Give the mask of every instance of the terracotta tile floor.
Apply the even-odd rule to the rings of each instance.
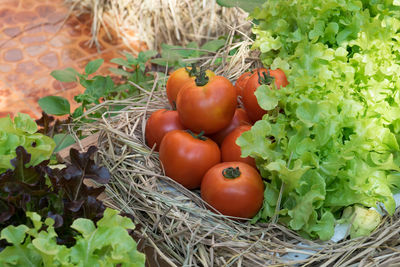
[[[118,53],[125,48],[121,40],[114,36],[110,37],[105,32],[101,32],[99,40],[100,47],[90,46],[90,34],[91,20],[90,15],[69,15],[69,8],[63,5],[63,0],[0,0],[0,118],[8,114],[12,116],[18,112],[25,112],[36,118],[40,117],[41,111],[37,103],[38,98],[48,95],[58,95],[68,97],[71,101],[74,95],[83,91],[79,84],[73,83],[60,83],[50,76],[51,71],[71,67],[81,71],[86,62],[96,58],[105,58],[106,62],[101,69],[101,73],[105,74],[111,63],[107,62],[112,58],[122,56]]]

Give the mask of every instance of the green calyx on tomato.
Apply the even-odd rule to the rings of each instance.
[[[270,75],[270,71],[268,69],[266,74],[266,72],[257,72],[258,76],[258,83],[261,85],[266,84],[264,85],[269,85],[274,81],[274,77]]]
[[[209,78],[206,74],[206,72],[202,69],[200,69],[200,71],[196,76],[195,82],[197,86],[203,86],[207,84],[209,80]]]
[[[198,134],[197,135],[190,130],[189,129],[185,131],[188,132],[193,138],[198,139],[204,141],[208,140],[206,139],[208,138],[204,136],[205,132],[203,131],[202,131]]]
[[[238,178],[241,174],[240,169],[239,171],[239,167],[233,168],[234,167],[229,167],[225,169],[222,172],[222,174],[225,178],[232,179]]]

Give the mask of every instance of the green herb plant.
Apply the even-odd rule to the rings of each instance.
[[[69,100],[59,96],[47,96],[39,99],[38,103],[45,113],[58,116],[69,115],[74,119],[79,119],[89,123],[91,118],[99,118],[104,112],[108,111],[107,108],[101,108],[89,114],[84,118],[81,117],[89,110],[103,101],[110,100],[126,99],[139,93],[138,88],[130,82],[132,82],[138,86],[148,90],[153,86],[154,77],[154,73],[146,71],[145,63],[156,54],[156,51],[151,51],[140,52],[137,58],[125,52],[126,59],[118,58],[112,59],[111,62],[118,64],[120,68],[110,68],[110,71],[122,77],[123,83],[115,83],[110,76],[94,75],[95,72],[100,68],[104,61],[103,59],[97,59],[92,61],[87,64],[83,73],[79,73],[70,67],[63,70],[55,70],[50,74],[57,80],[63,82],[78,82],[86,89],[83,93],[75,96],[74,100],[81,105],[73,111],[71,111]],[[116,110],[123,108],[125,106],[114,106],[109,108]]]
[[[153,57],[157,55],[157,51],[151,50],[139,52],[137,59],[127,52],[125,55],[126,59],[120,58],[115,58],[110,61],[124,68],[109,68],[110,71],[115,74],[124,77],[128,81],[140,86],[145,89],[149,89],[153,86],[154,78],[154,73],[146,70],[146,63]],[[124,83],[127,90],[124,94],[121,95],[117,98],[127,98],[133,94],[138,92],[137,88],[128,83]],[[163,73],[159,73],[157,74],[163,76]]]
[[[134,239],[129,235],[128,230],[133,230],[135,227],[132,221],[128,218],[120,216],[117,211],[107,208],[104,212],[104,216],[97,223],[97,227],[91,220],[82,218],[77,219],[72,223],[71,228],[77,233],[74,238],[76,242],[74,246],[70,247],[57,244],[57,234],[54,228],[54,220],[50,218],[46,218],[43,223],[41,216],[34,212],[27,212],[26,216],[30,218],[30,222],[26,225],[22,224],[17,226],[10,225],[2,230],[0,238],[6,240],[10,245],[0,252],[0,265],[5,267],[18,266],[42,266],[46,267],[61,266],[91,266],[95,267],[106,266],[137,267],[145,267],[145,255],[137,251],[137,245]]]

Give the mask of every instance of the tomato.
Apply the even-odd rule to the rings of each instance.
[[[250,130],[252,126],[248,125],[242,125],[233,130],[230,134],[227,135],[223,142],[221,146],[221,153],[222,161],[225,162],[238,161],[246,163],[250,165],[255,168],[256,168],[256,164],[254,158],[250,157],[246,157],[246,158],[241,157],[242,154],[241,149],[236,143],[237,138],[241,136],[242,133]]]
[[[215,133],[228,126],[232,119],[237,105],[237,101],[235,89],[231,83],[227,78],[220,76],[213,76],[206,80],[203,72],[202,76],[197,78],[195,84],[188,83],[185,87],[180,90],[177,97],[177,109],[180,118],[183,125],[194,132],[199,132],[203,131],[207,134]]]
[[[254,93],[261,83],[267,84],[271,81],[265,81],[265,76],[263,75],[268,75],[274,79],[274,82],[277,89],[280,89],[280,87],[285,87],[288,83],[285,75],[283,71],[279,69],[273,70],[262,69],[258,69],[256,72],[251,75],[247,82],[245,87],[242,92],[242,100],[244,107],[250,118],[254,122],[262,119],[263,115],[267,113],[267,112],[259,106],[257,99]]]
[[[245,72],[236,80],[235,85],[234,84],[237,94],[237,96],[242,96],[242,92],[248,80],[252,74],[252,72]]]
[[[179,117],[178,112],[173,110],[161,109],[153,112],[147,121],[145,129],[145,139],[147,144],[151,149],[156,143],[155,151],[158,151],[161,143],[162,139],[167,132],[178,129],[184,130],[184,127],[181,123]]]
[[[251,218],[255,216],[262,206],[264,195],[264,184],[261,177],[256,169],[245,163],[241,162],[225,162],[216,165],[207,171],[201,184],[201,196],[203,200],[224,215],[245,218]]]
[[[160,161],[162,162],[166,175],[178,182],[188,189],[194,189],[199,187],[203,177],[207,170],[220,162],[220,151],[218,145],[210,139],[203,136],[194,134],[190,132],[181,130],[173,130],[165,135],[161,143],[159,154]]]
[[[226,127],[215,134],[210,136],[210,138],[214,140],[218,145],[221,145],[226,136],[236,128],[240,126],[240,125],[251,124],[251,122],[246,112],[243,108],[237,108],[232,119],[230,124]]]
[[[170,104],[175,108],[177,95],[182,87],[186,85],[187,82],[193,83],[194,85],[195,81],[195,76],[193,72],[191,72],[192,68],[190,67],[186,67],[188,68],[180,68],[173,72],[170,76],[167,81],[166,88],[167,97]],[[207,77],[211,77],[216,75],[210,70],[206,70]]]

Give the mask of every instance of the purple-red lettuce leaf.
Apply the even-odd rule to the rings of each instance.
[[[32,156],[21,146],[16,149],[16,157],[11,160],[11,164],[14,168],[6,171],[0,175],[0,226],[3,228],[9,225],[16,225],[29,223],[24,212],[31,211],[37,212],[40,216],[52,218],[55,222],[54,226],[58,234],[57,243],[72,246],[75,242],[73,237],[77,233],[69,227],[76,218],[85,218],[90,219],[96,222],[102,217],[105,209],[104,204],[96,198],[105,190],[104,186],[96,187],[88,186],[84,181],[88,179],[92,180],[99,184],[104,184],[108,182],[110,178],[110,174],[106,168],[97,166],[92,158],[93,154],[97,151],[95,147],[89,148],[88,152],[81,153],[71,148],[70,155],[72,163],[61,169],[53,169],[48,166],[49,161],[44,161],[38,165],[30,167],[29,163]],[[0,249],[6,246],[3,241],[0,245]]]

